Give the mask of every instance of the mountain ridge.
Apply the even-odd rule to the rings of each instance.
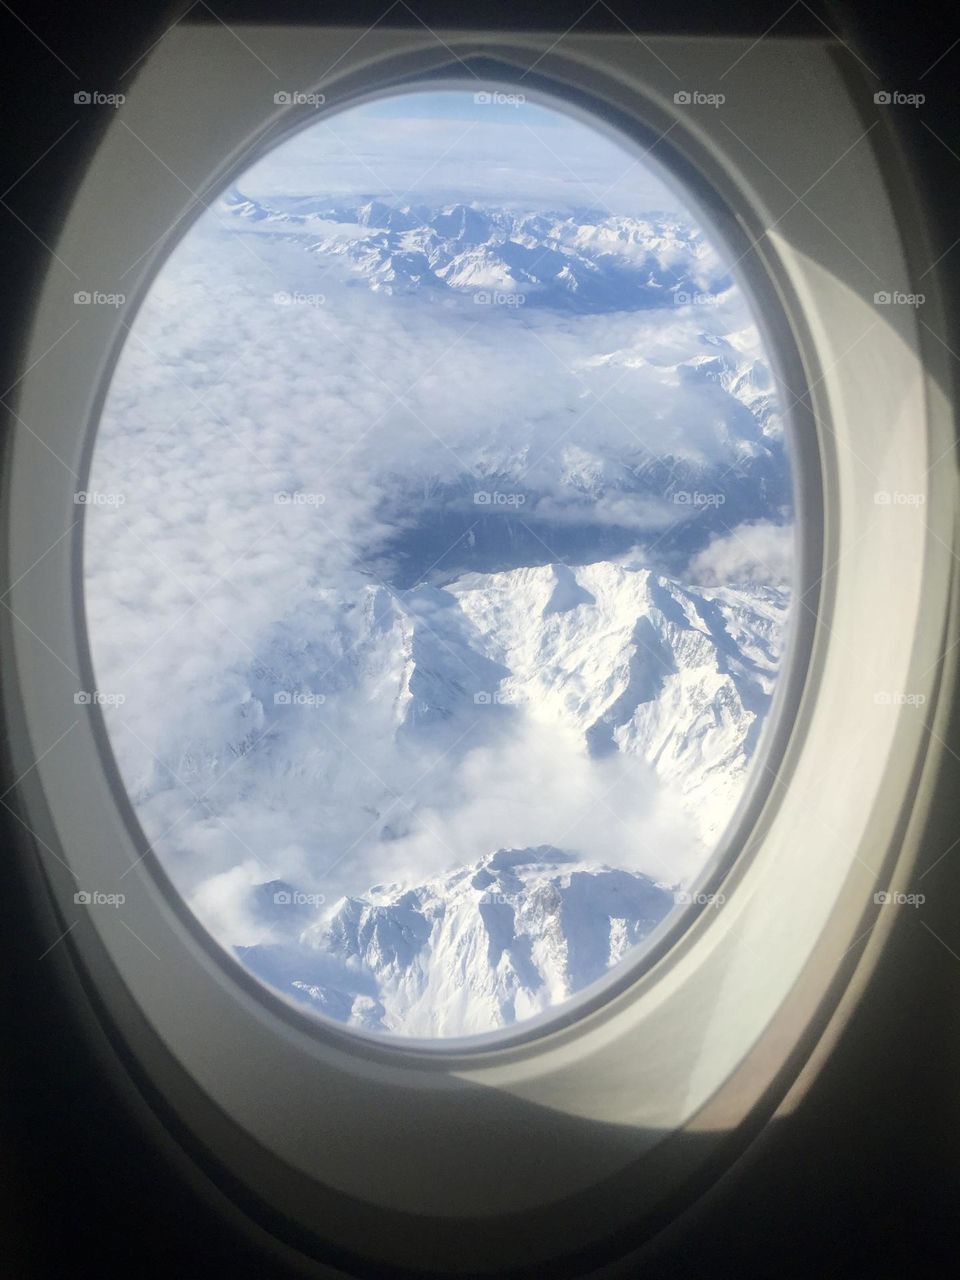
[[[582,760],[635,759],[685,809],[702,849],[716,842],[738,799],[778,670],[788,596],[777,587],[696,587],[677,583],[647,569],[604,562],[576,569],[561,564],[492,575],[468,574],[445,589],[424,587],[400,594],[368,584],[365,602],[346,611],[360,628],[339,641],[353,666],[342,689],[362,680],[339,709],[331,685],[320,708],[283,703],[273,717],[279,735],[268,748],[282,779],[303,732],[316,742],[316,715],[334,714],[335,736],[318,777],[338,797],[339,757],[363,750],[347,727],[374,696],[382,713],[368,730],[382,744],[392,734],[399,756],[440,750],[453,780],[478,745],[512,741],[522,724],[546,742],[553,734]],[[674,891],[688,880],[680,865],[660,876],[610,866],[578,849],[551,845],[502,844],[492,853],[446,850],[447,869],[420,880],[407,877],[305,908],[310,892],[323,897],[323,876],[297,889],[289,882],[275,911],[257,907],[260,941],[236,949],[246,965],[297,1002],[353,1027],[426,1036],[475,1034],[542,1012],[607,972],[656,927],[674,905]],[[395,793],[350,774],[350,800],[387,866],[392,843],[431,836],[447,782],[398,808]],[[285,678],[277,653],[260,657],[272,681]],[[295,655],[304,689],[313,687],[301,653]],[[481,685],[467,664],[485,663]],[[315,657],[324,666],[336,655],[328,648]],[[271,706],[265,689],[258,696],[266,716]],[[472,723],[481,741],[463,736]]]
[[[454,203],[443,205],[389,205],[383,201],[316,196],[251,198],[234,186],[222,196],[217,207],[224,219],[264,234],[300,240],[309,252],[338,257],[375,292],[408,292],[471,293],[476,300],[507,306],[539,305],[581,313],[640,309],[674,303],[676,295],[720,295],[732,286],[731,279],[700,232],[676,215],[650,215],[640,218],[584,210],[577,212],[520,212],[497,206]]]
[[[364,1030],[428,1037],[477,1034],[542,1013],[602,976],[654,930],[675,903],[673,893],[644,875],[583,863],[575,854],[546,846],[502,850],[415,887],[377,886],[366,895],[341,898],[324,920],[307,925],[294,943],[238,949],[245,964],[275,984],[281,973],[300,970],[306,977],[287,979],[286,994],[297,1002]],[[318,954],[322,964],[339,964],[338,972],[310,973]],[[375,993],[364,980],[370,973],[376,976]]]

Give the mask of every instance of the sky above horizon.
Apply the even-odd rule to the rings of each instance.
[[[689,204],[666,185],[657,172],[656,149],[646,157],[641,146],[581,122],[567,111],[527,100],[514,105],[496,101],[478,102],[465,88],[394,95],[325,116],[301,129],[248,169],[242,176],[242,190],[252,196],[365,193],[395,203],[441,200],[488,200],[494,187],[502,203],[518,202],[528,207],[597,207],[612,213],[682,212]]]

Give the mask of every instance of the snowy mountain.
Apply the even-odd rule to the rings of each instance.
[[[681,798],[707,837],[716,835],[736,799],[758,727],[766,710],[778,664],[786,598],[778,589],[690,588],[645,569],[602,562],[576,569],[555,565],[494,575],[469,575],[447,588],[475,629],[475,647],[510,673],[501,680],[496,696],[526,705],[539,722],[574,731],[592,757],[618,752],[646,759],[666,789]]]
[[[421,403],[399,400],[425,432],[429,460],[407,451],[392,467],[388,445],[374,461],[377,527],[395,528],[395,535],[369,551],[376,572],[395,586],[408,587],[427,574],[442,580],[474,568],[487,572],[560,560],[581,564],[620,556],[643,541],[656,546],[656,565],[673,575],[716,533],[744,521],[787,517],[792,499],[774,383],[757,334],[722,263],[704,235],[680,215],[622,216],[586,209],[550,213],[486,205],[392,205],[374,197],[272,196],[256,200],[233,187],[218,203],[216,229],[227,237],[259,239],[256,256],[278,254],[276,281],[289,283],[281,298],[324,298],[322,306],[286,306],[282,324],[326,341],[329,313],[343,314],[360,289],[378,295],[385,316],[417,333],[429,316],[447,337],[442,352],[426,369],[446,375],[452,323],[457,358],[465,360],[473,340],[515,352],[528,376],[511,384],[507,400],[483,409],[486,390],[452,410],[440,395]],[[501,354],[491,384],[510,367]]]
[[[750,413],[755,426],[744,431],[745,419],[737,423],[741,428],[740,450],[745,453],[747,442],[782,440],[783,430],[772,372],[764,360],[757,353],[757,334],[752,328],[723,335],[702,333],[699,338],[702,351],[676,365],[678,383],[686,387],[718,387]],[[651,363],[642,350],[628,348],[593,358],[589,363],[595,367],[600,365],[612,368],[640,368]],[[737,442],[735,433],[730,442]]]
[[[575,565],[618,558],[639,545],[647,546],[649,563],[676,577],[712,537],[746,521],[788,519],[792,496],[778,416],[767,369],[749,357],[739,358],[731,345],[729,352],[657,371],[662,377],[697,384],[700,409],[714,434],[708,453],[653,452],[642,443],[562,443],[547,455],[513,455],[490,442],[457,453],[469,469],[450,479],[416,473],[390,476],[376,513],[382,525],[395,530],[369,557],[373,570],[401,589],[422,580],[441,581],[474,568],[489,572],[561,561]],[[723,385],[724,381],[736,383],[737,395]],[[740,396],[750,399],[754,410],[747,410]]]
[[[672,304],[676,293],[715,295],[729,288],[731,281],[703,236],[675,215],[634,218],[585,209],[567,213],[520,212],[503,208],[454,204],[437,207],[406,205],[392,206],[374,198],[272,197],[258,201],[233,188],[219,202],[223,216],[260,235],[297,240],[311,253],[340,260],[355,278],[384,293],[470,293],[479,302],[543,306],[584,312],[631,310]]]
[[[367,895],[342,899],[328,919],[306,926],[296,947],[280,944],[240,949],[241,958],[258,975],[276,985],[284,985],[296,1000],[341,1021],[364,1029],[427,1037],[471,1034],[514,1023],[556,1005],[601,976],[657,925],[674,903],[672,894],[640,874],[583,865],[574,855],[546,846],[503,850],[414,888],[376,886]]]
[[[484,204],[392,205],[376,198],[250,197],[234,188],[184,239],[138,314],[139,340],[125,348],[99,434],[91,488],[126,494],[122,507],[91,506],[85,530],[88,616],[100,688],[123,690],[125,701],[103,708],[119,767],[145,832],[175,884],[213,936],[286,997],[349,1026],[425,1036],[489,1031],[553,1006],[602,974],[654,928],[703,867],[741,797],[777,677],[789,600],[791,479],[773,378],[751,314],[707,240],[687,219],[662,213],[631,217],[573,208],[554,213]]]
[[[588,760],[623,754],[644,759],[665,789],[681,801],[705,840],[717,835],[735,802],[777,674],[788,593],[772,586],[691,588],[640,567],[603,562],[588,566],[549,565],[487,575],[467,574],[442,588],[423,585],[403,592],[365,581],[348,582],[340,592],[319,591],[269,630],[258,653],[230,674],[228,689],[235,715],[215,719],[216,737],[204,706],[194,722],[186,708],[169,743],[148,758],[136,793],[145,802],[177,779],[196,788],[248,785],[233,763],[255,739],[259,778],[269,775],[274,802],[302,806],[302,778],[319,784],[309,801],[327,831],[348,797],[358,831],[375,822],[367,842],[396,841],[403,832],[403,816],[390,801],[438,749],[446,754],[425,798],[449,786],[452,769],[480,745],[500,747],[524,731],[560,736]],[[373,764],[360,776],[346,748]]]
[[[671,889],[687,881],[724,827],[740,794],[779,665],[787,594],[771,586],[691,588],[637,566],[602,563],[574,568],[561,564],[463,576],[444,586],[392,591],[376,584],[351,584],[343,598],[317,597],[276,628],[260,653],[234,678],[246,691],[231,741],[216,742],[188,722],[170,760],[171,776],[208,795],[232,824],[251,782],[232,764],[254,738],[256,783],[297,832],[309,832],[312,846],[302,882],[279,884],[282,902],[264,915],[264,884],[249,891],[247,932],[237,951],[247,965],[289,997],[354,1026],[427,1035],[485,1031],[545,1009],[600,975],[658,923],[673,903]],[[509,760],[517,741],[563,767],[562,787],[608,789],[610,761],[621,760],[641,810],[669,799],[673,844],[661,829],[617,824],[601,804],[585,808],[589,831],[534,795],[502,796],[503,815],[486,815],[475,833],[464,776],[483,752]],[[327,866],[344,855],[385,867],[421,864],[427,847],[444,869],[435,875],[332,896]],[[657,875],[626,869],[639,848],[655,868],[657,841],[662,847]],[[525,844],[535,830],[546,833],[551,845]],[[163,769],[152,761],[155,786]]]

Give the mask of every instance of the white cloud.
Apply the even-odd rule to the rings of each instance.
[[[588,756],[581,743],[554,726],[526,720],[508,741],[471,751],[453,776],[440,804],[421,806],[411,834],[378,849],[370,867],[376,881],[412,883],[460,864],[471,863],[497,848],[548,845],[578,852],[588,862],[645,873],[668,882],[681,879],[702,858],[701,848],[689,816],[659,782],[651,768],[639,757],[616,754],[599,759]]]
[[[638,164],[639,147],[604,136],[566,113],[528,101],[516,108],[474,103],[472,91],[456,94],[415,94],[349,109],[308,125],[252,167],[242,181],[251,194],[363,193],[414,203],[441,200],[489,200],[493,189],[501,202],[516,202],[536,208],[570,204],[633,212],[639,209],[675,210],[685,206],[664,177],[654,173],[655,155]]]
[[[781,587],[791,582],[794,569],[794,529],[792,524],[777,524],[767,521],[741,523],[727,534],[715,536],[706,548],[692,558],[688,572],[691,581],[701,585],[756,583]]]

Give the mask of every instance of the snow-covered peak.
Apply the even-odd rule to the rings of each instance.
[[[243,958],[254,967],[271,966],[275,975],[286,966],[286,995],[358,1027],[424,1037],[469,1035],[509,1025],[550,1008],[602,976],[654,928],[673,906],[673,893],[643,875],[583,863],[576,855],[547,845],[530,848],[500,849],[471,864],[411,888],[379,886],[363,895],[339,900],[325,919],[306,928],[293,946],[246,950]],[[299,955],[301,977],[293,977],[291,954]],[[311,973],[318,961],[324,972]]]
[[[670,888],[689,883],[738,801],[778,668],[787,603],[786,591],[768,586],[694,587],[637,565],[601,562],[585,566],[550,564],[490,574],[470,573],[446,585],[394,592],[359,580],[345,585],[344,595],[303,602],[236,677],[249,717],[237,723],[238,740],[208,741],[198,755],[199,728],[183,726],[192,761],[173,750],[170,770],[205,792],[213,788],[230,826],[243,811],[251,776],[227,766],[242,750],[251,715],[257,724],[256,784],[295,832],[310,832],[300,872],[247,888],[237,950],[248,967],[288,997],[350,1026],[426,1037],[486,1032],[551,1008],[604,973],[657,925],[673,904]],[[481,788],[478,834],[457,809],[464,771],[514,749],[517,741],[564,777],[551,802],[533,791],[516,795],[494,766],[494,795]],[[603,801],[619,778],[627,791],[649,788],[638,804],[666,807],[668,825],[650,846],[640,828],[623,822]],[[427,848],[446,868],[432,875],[410,874]],[[388,870],[359,888],[353,858]],[[555,815],[556,797],[583,790],[585,801]],[[485,829],[502,830],[504,842],[484,847]],[[552,844],[522,842],[531,830],[549,834]],[[278,706],[273,693],[278,682],[294,691]]]
[[[407,294],[429,288],[477,296],[503,294],[508,306],[537,305],[583,312],[607,312],[670,305],[675,293],[690,290],[718,295],[729,287],[730,279],[703,234],[674,215],[651,215],[641,218],[582,212],[537,213],[458,203],[436,207],[388,203],[378,198],[269,197],[254,200],[233,187],[217,205],[224,226],[296,240],[314,254],[341,260],[351,276],[365,280],[372,291]]]

